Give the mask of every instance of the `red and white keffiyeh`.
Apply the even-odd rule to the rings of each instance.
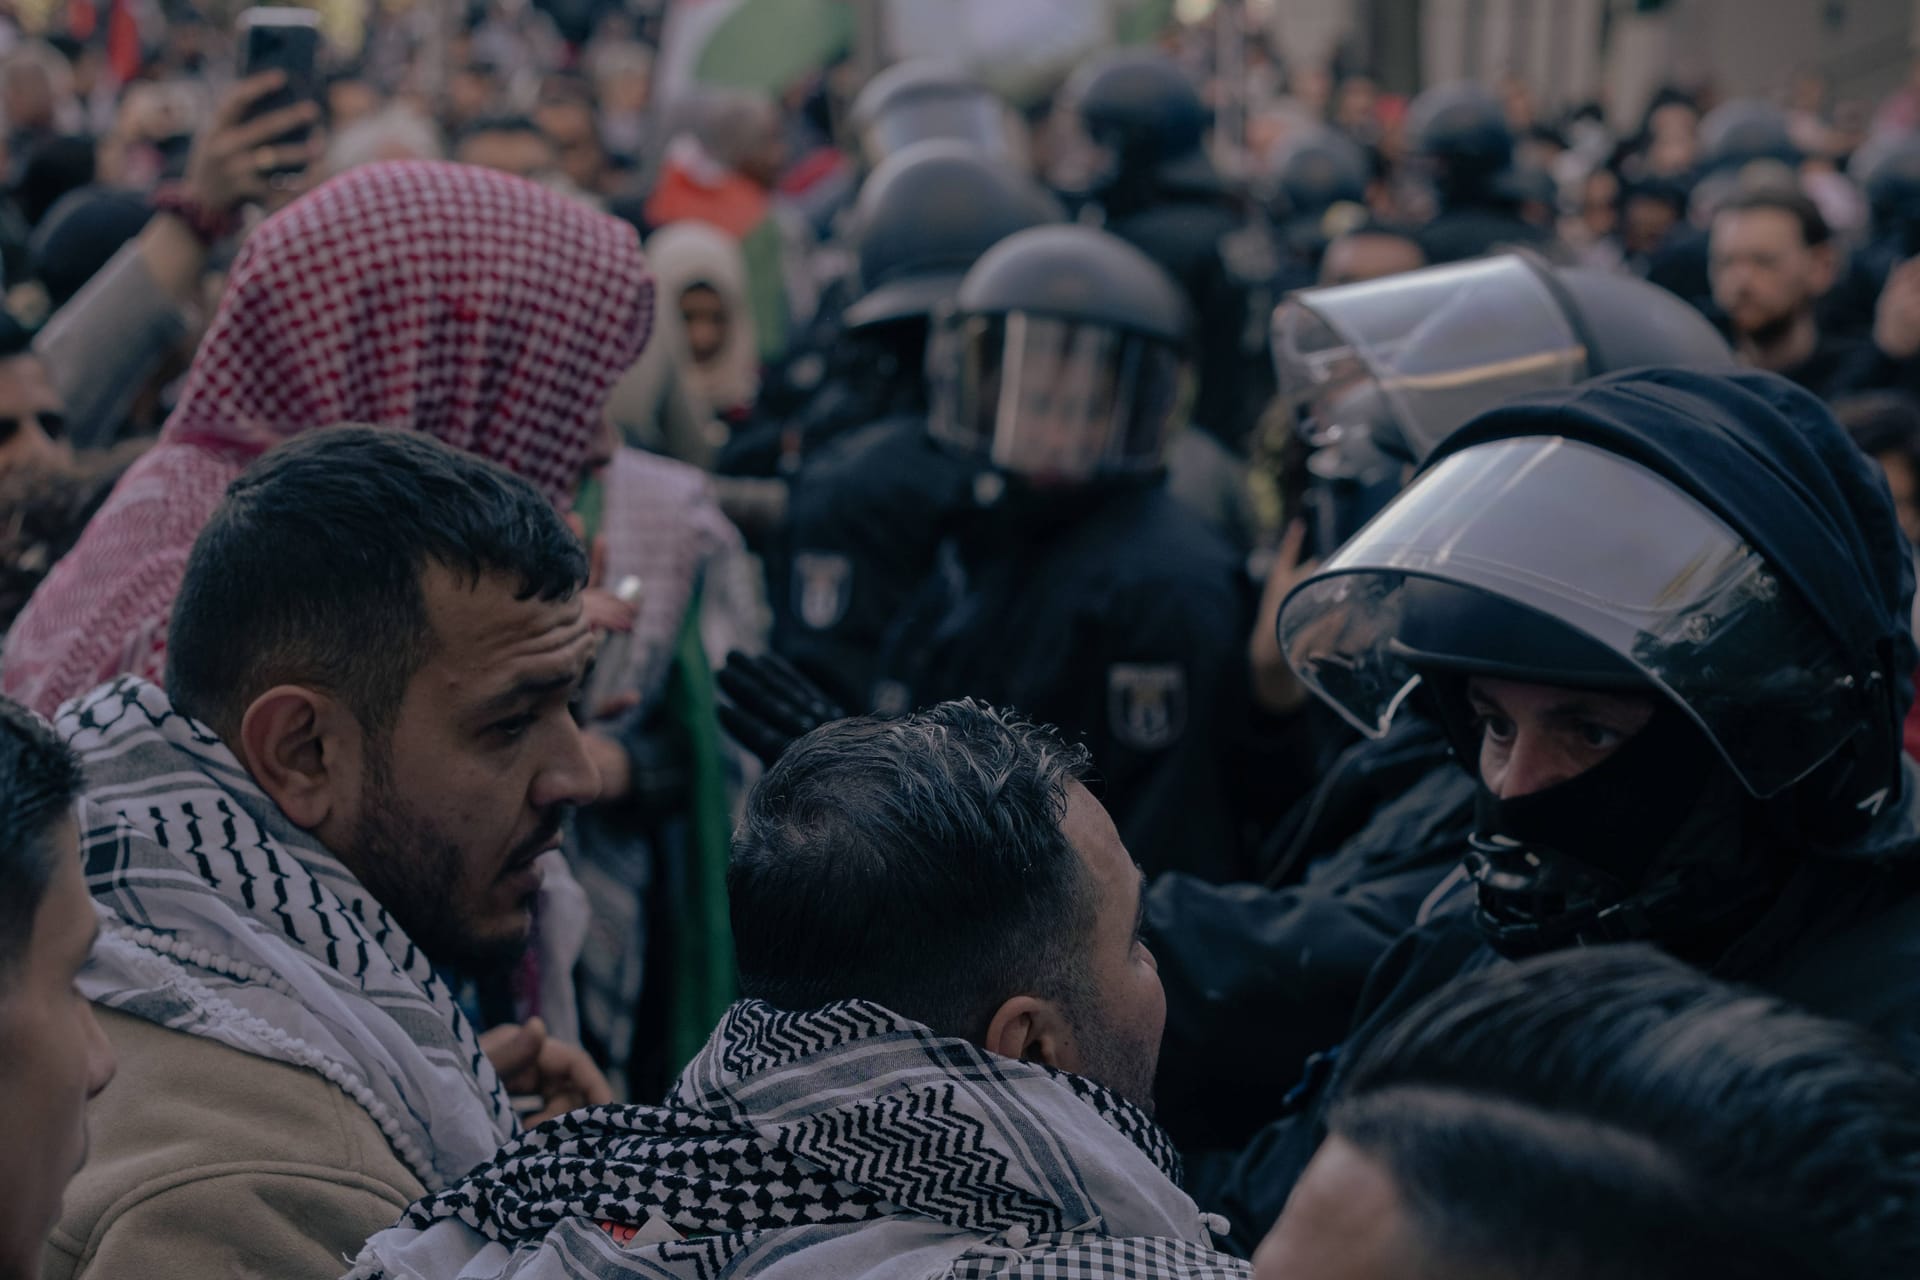
[[[167,617],[193,542],[233,478],[262,450],[303,431],[347,422],[417,430],[510,468],[562,505],[569,503],[597,434],[609,389],[641,351],[651,326],[653,287],[632,228],[533,183],[469,166],[410,162],[362,166],[317,189],[259,227],[236,260],[222,307],[195,358],[184,392],[156,447],[131,469],[73,549],[39,588],[8,636],[0,688],[43,713],[117,675],[131,673],[157,680],[163,675]]]

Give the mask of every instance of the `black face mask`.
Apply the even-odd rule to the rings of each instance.
[[[1578,862],[1595,875],[1631,888],[1641,883],[1651,865],[1695,806],[1717,757],[1711,744],[1690,720],[1663,700],[1648,723],[1603,762],[1564,782],[1508,801],[1494,797],[1482,781],[1476,805],[1476,835],[1547,849]]]
[[[1663,702],[1647,725],[1604,762],[1565,782],[1511,801],[1498,799],[1482,784],[1476,802],[1476,826],[1467,863],[1478,888],[1479,923],[1495,948],[1515,957],[1573,944],[1652,936],[1663,927],[1662,915],[1682,908],[1683,877],[1655,887],[1652,878],[1708,795],[1732,801],[1712,825],[1739,825],[1738,803],[1711,782],[1719,764],[1711,744],[1682,713]]]

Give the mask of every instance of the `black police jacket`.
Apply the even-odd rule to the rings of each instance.
[[[1169,1009],[1156,1089],[1157,1119],[1190,1157],[1202,1151],[1241,1146],[1286,1110],[1275,1079],[1298,1079],[1309,1056],[1340,1040],[1351,1024],[1369,973],[1464,853],[1473,818],[1474,782],[1451,760],[1443,733],[1427,718],[1407,713],[1383,739],[1350,746],[1277,832],[1282,846],[1264,870],[1267,885],[1295,879],[1291,868],[1305,865],[1305,876],[1276,889],[1257,884],[1214,885],[1174,873],[1150,886],[1144,936],[1157,961]]]
[[[1464,206],[1443,211],[1415,235],[1430,265],[1437,265],[1480,257],[1501,250],[1519,247],[1547,251],[1554,242],[1551,234],[1504,209],[1496,207]]]
[[[846,706],[863,710],[873,705],[879,645],[936,566],[937,550],[958,516],[974,509],[974,482],[983,470],[981,463],[941,450],[929,439],[924,416],[901,414],[858,428],[829,443],[805,463],[791,485],[788,528],[780,560],[785,580],[772,583],[773,647]]]
[[[1087,743],[1099,774],[1093,786],[1107,804],[1131,853],[1149,871],[1184,870],[1213,881],[1241,878],[1243,868],[1231,794],[1231,758],[1248,718],[1246,643],[1253,603],[1239,556],[1156,482],[1147,486],[1044,499],[1047,518],[1010,521],[998,510],[943,547],[942,563],[888,637],[880,664],[883,712],[969,695],[1015,709]]]
[[[1105,229],[1134,245],[1171,275],[1187,295],[1195,318],[1196,398],[1192,414],[1195,425],[1237,450],[1273,393],[1272,359],[1267,348],[1267,328],[1274,303],[1275,262],[1242,262],[1252,255],[1240,246],[1246,241],[1258,242],[1261,229],[1248,218],[1230,192],[1169,190],[1123,213],[1110,211]],[[1275,249],[1269,239],[1264,250],[1270,258]]]
[[[1758,988],[1825,1016],[1859,1025],[1882,1036],[1920,1071],[1920,771],[1908,761],[1905,804],[1889,811],[1857,845],[1840,856],[1808,857],[1759,917],[1704,964],[1715,976]],[[1188,1190],[1203,1208],[1224,1214],[1232,1224],[1231,1247],[1250,1253],[1277,1217],[1323,1135],[1325,1109],[1336,1093],[1344,1047],[1330,1044],[1289,1092],[1289,1115],[1263,1129],[1235,1160],[1203,1163],[1190,1171]],[[1471,886],[1461,879],[1458,893],[1396,941],[1370,974],[1346,1046],[1358,1045],[1450,980],[1507,962],[1484,942],[1471,909]]]

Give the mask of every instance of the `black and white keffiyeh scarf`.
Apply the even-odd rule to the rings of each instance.
[[[470,1025],[426,958],[339,860],[286,818],[209,728],[174,710],[163,690],[128,676],[64,706],[55,727],[77,751],[87,772],[80,819],[87,877],[104,933],[78,985],[91,1000],[146,1020],[324,1075],[367,1111],[423,1186],[443,1188],[490,1155],[518,1128],[507,1098]]]
[[[1089,1080],[993,1055],[866,1003],[846,1002],[799,1015],[747,1000],[734,1006],[661,1107],[613,1106],[581,1110],[526,1133],[456,1187],[415,1204],[398,1226],[371,1239],[350,1280],[659,1280],[958,1277],[1106,1280],[1164,1277],[1216,1280],[1247,1275],[1246,1264],[1212,1250],[1209,1220],[1178,1187],[1178,1160],[1168,1139],[1141,1110]]]

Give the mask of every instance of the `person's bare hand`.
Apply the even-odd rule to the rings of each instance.
[[[1874,340],[1882,352],[1893,359],[1904,360],[1920,355],[1920,257],[1901,262],[1890,274],[1877,304]]]
[[[1302,561],[1307,525],[1297,518],[1289,525],[1269,569],[1248,648],[1255,700],[1262,709],[1273,714],[1288,714],[1303,705],[1309,695],[1305,686],[1298,680],[1280,649],[1277,632],[1277,617],[1284,600],[1291,590],[1318,568],[1317,561]]]
[[[296,103],[251,120],[245,119],[250,107],[285,84],[284,73],[270,70],[242,81],[227,91],[204,129],[195,138],[188,157],[183,183],[194,200],[208,210],[231,211],[246,203],[267,203],[284,194],[292,184],[271,178],[272,169],[305,169],[317,158],[318,138],[296,143],[276,143],[285,133],[317,123],[320,111],[314,102]]]
[[[523,1024],[503,1024],[480,1035],[480,1045],[510,1094],[525,1100],[531,1113],[522,1117],[528,1128],[581,1107],[609,1103],[614,1099],[610,1085],[584,1049],[550,1037],[542,1020],[536,1017]]]

